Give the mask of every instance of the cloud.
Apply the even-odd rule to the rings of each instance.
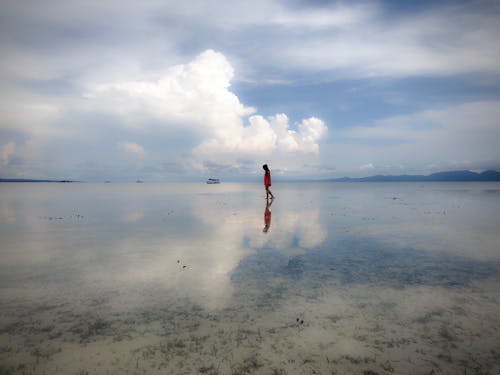
[[[223,159],[230,154],[247,157],[269,157],[273,154],[294,153],[306,153],[319,154],[318,142],[327,131],[327,127],[322,120],[314,117],[302,120],[297,126],[297,131],[290,129],[288,117],[284,114],[278,114],[267,119],[258,115],[250,117],[248,126],[231,129],[220,129],[213,137],[205,141],[194,150],[195,154],[206,158]]]
[[[292,124],[284,113],[266,117],[256,113],[256,108],[245,105],[230,88],[235,75],[233,66],[222,53],[207,49],[187,63],[168,66],[153,77],[150,71],[129,81],[112,75],[109,80],[89,80],[69,95],[65,93],[60,97],[18,88],[11,91],[12,95],[0,106],[5,109],[0,128],[21,133],[26,140],[19,150],[27,161],[37,162],[29,164],[34,168],[47,164],[54,159],[60,160],[38,175],[74,174],[77,168],[70,166],[70,162],[82,163],[82,156],[78,155],[82,140],[92,142],[94,149],[92,156],[84,155],[85,161],[98,166],[95,173],[101,173],[104,169],[118,171],[120,155],[112,150],[117,135],[123,139],[134,137],[139,143],[125,141],[118,143],[119,149],[142,157],[146,167],[161,179],[159,168],[166,161],[177,163],[181,162],[194,173],[205,172],[210,173],[212,165],[230,165],[233,175],[243,170],[248,175],[250,165],[260,165],[262,157],[281,159],[283,167],[298,155],[306,155],[314,159],[319,155],[319,143],[328,129],[322,120],[312,117]],[[57,171],[56,164],[64,168]],[[87,168],[85,174],[94,173]]]
[[[359,169],[362,171],[371,170],[375,169],[374,165],[371,163],[367,163],[369,164],[362,165]]]
[[[53,135],[53,128],[52,124],[59,118],[62,104],[52,99],[31,93],[13,86],[7,85],[3,86],[0,81],[0,88],[2,92],[0,103],[0,111],[2,114],[0,121],[0,129],[18,130],[28,131],[32,134],[38,134],[42,136]]]
[[[1,162],[3,166],[9,165],[9,161],[11,157],[16,151],[16,145],[13,141],[3,145],[0,149]]]
[[[278,40],[282,43],[275,53],[270,52],[273,61],[281,61],[283,70],[293,69],[304,72],[329,72],[327,79],[370,77],[402,77],[426,75],[446,76],[469,73],[483,74],[487,73],[499,75],[500,44],[497,37],[500,33],[499,10],[494,5],[485,3],[483,7],[479,7],[475,4],[449,5],[435,5],[423,11],[408,13],[391,14],[383,5],[358,7],[349,5],[346,10],[325,7],[324,11],[334,14],[347,13],[345,19],[352,22],[343,22],[339,25],[332,23],[325,23],[325,30],[305,32],[307,26],[295,25],[295,31],[304,31],[293,38],[288,38],[277,32],[274,41]]]
[[[144,148],[138,144],[137,143],[125,142],[120,142],[119,145],[122,149],[130,153],[136,154],[140,156],[144,156],[145,154]]]
[[[188,175],[213,169],[248,173],[263,158],[272,165],[273,172],[298,170],[305,165],[335,166],[339,170],[348,165],[355,171],[368,160],[378,167],[393,162],[396,153],[399,166],[425,159],[425,164],[441,165],[446,160],[457,165],[491,164],[498,153],[492,149],[490,135],[497,135],[494,130],[470,131],[462,124],[452,128],[428,111],[361,124],[349,132],[334,130],[342,119],[325,117],[334,110],[311,110],[326,102],[324,86],[312,92],[312,83],[335,81],[354,78],[359,91],[348,97],[341,93],[333,95],[331,108],[345,106],[348,115],[352,97],[367,94],[362,88],[376,81],[373,77],[445,77],[455,85],[444,89],[455,100],[494,97],[500,73],[500,8],[495,1],[419,4],[403,8],[390,2],[350,2],[254,1],[208,2],[197,0],[179,2],[145,1],[122,6],[118,1],[51,1],[2,2],[0,14],[0,113],[0,145],[16,142],[16,156],[27,163],[12,172],[39,176],[81,173],[130,173],[129,166],[122,165],[123,149],[116,146],[116,140],[135,140],[147,150],[140,162],[159,180],[166,174],[163,162],[181,164]],[[252,97],[269,94],[266,84],[280,82],[274,99],[253,109]],[[423,107],[421,98],[417,103],[392,103],[390,109],[400,113]],[[300,90],[295,83],[309,87],[294,104],[286,90]],[[77,166],[93,161],[102,169],[83,172]],[[367,105],[365,118],[384,115]],[[430,146],[431,152],[422,157],[417,148]],[[389,91],[397,80],[384,80]],[[352,143],[366,142],[354,152]],[[94,145],[92,154],[82,142]],[[404,90],[413,90],[412,82]],[[377,143],[389,146],[382,150]],[[334,98],[347,98],[334,103]]]
[[[154,80],[141,79],[141,80],[91,84],[85,96],[90,100],[92,106],[105,110],[110,110],[116,113],[136,120],[145,114],[163,121],[173,123],[179,123],[185,126],[204,126],[210,128],[214,128],[221,124],[228,124],[237,125],[241,117],[253,113],[253,108],[242,105],[236,95],[229,91],[230,82],[234,75],[234,70],[224,55],[210,49],[197,56],[191,63],[176,65],[167,69],[161,76]]]
[[[242,158],[253,160],[273,155],[278,157],[285,154],[319,154],[319,141],[327,133],[327,127],[322,120],[314,117],[304,119],[292,128],[286,115],[279,114],[265,118],[261,115],[254,114],[256,110],[241,103],[238,97],[229,90],[234,74],[234,69],[223,54],[209,49],[199,55],[190,63],[172,66],[160,77],[153,81],[141,80],[126,82],[101,83],[90,86],[86,96],[90,105],[102,111],[110,111],[122,117],[127,124],[134,127],[140,126],[141,119],[149,117],[160,121],[163,126],[172,127],[187,128],[199,135],[201,141],[192,151],[192,155],[195,159],[217,163],[230,163]],[[125,144],[128,151],[139,153],[136,145]],[[200,163],[192,162],[196,166]]]
[[[1,5],[0,34],[5,35],[0,68],[6,77],[46,79],[69,77],[85,84],[90,79],[140,77],[144,67],[154,74],[161,70],[164,61],[175,63],[191,58],[197,52],[209,47],[228,52],[239,72],[237,80],[263,81],[296,79],[297,75],[321,73],[323,80],[342,77],[448,75],[467,73],[500,73],[499,10],[496,2],[433,4],[411,12],[394,11],[389,2],[317,3],[256,0],[251,4],[242,0],[228,2],[139,2],[123,7],[118,2],[76,1],[67,3],[56,1],[19,3],[11,1]]]
[[[343,136],[359,139],[380,140],[378,141],[389,140],[397,142],[412,143],[419,141],[438,141],[443,145],[452,143],[458,146],[457,142],[470,144],[475,143],[479,146],[492,146],[494,142],[489,140],[491,136],[500,135],[500,127],[496,119],[500,114],[500,101],[481,101],[451,106],[440,109],[426,110],[406,115],[395,116],[380,120],[371,125],[353,127],[342,132]]]
[[[497,142],[500,137],[500,127],[497,120],[500,116],[500,101],[480,101],[431,110],[426,110],[405,115],[393,116],[365,125],[357,126],[335,132],[336,143],[332,149],[334,153],[328,157],[338,161],[342,160],[343,154],[349,153],[349,162],[354,170],[356,164],[370,158],[378,171],[405,171],[418,169],[422,170],[426,165],[434,171],[438,169],[457,168],[468,168],[475,169],[498,168],[500,164],[500,155]]]

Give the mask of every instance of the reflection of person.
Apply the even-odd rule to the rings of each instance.
[[[266,199],[268,199],[270,195],[271,199],[274,199],[274,195],[272,193],[269,188],[271,185],[271,176],[270,171],[266,163],[265,165],[264,163],[263,168],[265,170],[264,179],[264,184],[266,191]]]
[[[270,208],[273,201],[273,200],[266,199],[266,206],[264,214],[264,219],[265,225],[263,229],[263,232],[266,233],[268,232],[271,222],[271,213]]]

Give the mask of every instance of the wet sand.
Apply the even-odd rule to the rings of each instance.
[[[84,185],[58,186],[48,184],[34,192],[29,185],[14,188],[1,186],[0,218],[2,239],[0,262],[0,373],[27,373],[101,374],[105,373],[158,374],[489,374],[500,373],[500,257],[496,227],[500,216],[500,189],[494,184],[358,184],[276,185],[277,198],[270,208],[272,215],[268,233],[263,233],[265,204],[260,185],[190,186],[180,189],[180,185]]]

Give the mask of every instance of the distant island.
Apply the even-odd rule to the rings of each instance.
[[[328,181],[337,182],[434,182],[450,182],[455,181],[459,182],[474,181],[500,181],[500,172],[492,170],[488,170],[480,173],[473,172],[468,170],[464,170],[460,171],[450,171],[434,173],[429,175],[378,175],[367,177],[355,178],[345,177],[333,179],[329,179]]]
[[[78,181],[66,180],[53,180],[33,179],[16,179],[4,178],[0,178],[0,183],[3,182],[8,182],[23,183],[27,182],[32,183],[71,183],[76,182]]]

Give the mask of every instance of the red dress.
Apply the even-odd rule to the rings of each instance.
[[[270,187],[271,185],[271,177],[269,172],[265,172],[264,177],[264,184],[266,188]]]

